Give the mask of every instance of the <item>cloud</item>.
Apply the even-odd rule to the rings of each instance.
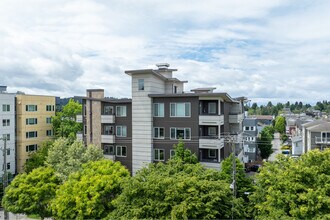
[[[0,84],[7,85],[10,91],[20,90],[35,94],[47,94],[59,96],[84,95],[87,88],[104,88],[107,96],[124,97],[131,97],[130,77],[124,74],[124,70],[149,68],[158,62],[169,62],[173,68],[177,68],[176,77],[190,82],[186,85],[187,90],[208,86],[217,87],[219,92],[227,92],[232,96],[246,96],[253,100],[307,100],[312,101],[330,98],[328,75],[330,47],[329,9],[330,3],[323,1],[294,0],[290,1],[237,0],[177,1],[158,1],[144,0],[138,1],[120,0],[68,0],[47,1],[39,0],[5,0],[0,2]]]

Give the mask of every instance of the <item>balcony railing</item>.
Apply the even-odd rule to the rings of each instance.
[[[76,122],[78,123],[82,123],[83,122],[83,118],[82,115],[76,115]]]
[[[115,115],[101,115],[101,123],[105,123],[110,124],[115,123]]]
[[[330,138],[316,137],[315,138],[315,143],[318,144],[330,144]]]
[[[199,140],[199,148],[206,149],[221,149],[224,145],[224,139],[222,138],[218,138],[218,136],[201,136]]]
[[[215,170],[220,170],[221,166],[220,162],[212,162],[206,161],[202,160],[204,161],[200,161],[202,165],[203,164],[206,168],[217,169]]]
[[[115,143],[115,135],[101,135],[101,143],[107,143],[111,144]]]
[[[83,134],[81,133],[77,133],[76,136],[77,140],[81,140],[82,142],[83,138]]]
[[[224,116],[222,115],[199,115],[199,125],[223,125],[224,123]]]

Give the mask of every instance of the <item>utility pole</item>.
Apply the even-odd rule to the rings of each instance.
[[[3,140],[4,144],[4,146],[2,150],[3,152],[4,163],[3,165],[4,169],[3,178],[2,177],[3,183],[3,197],[5,194],[5,190],[8,185],[8,181],[7,166],[7,161],[6,163],[7,159],[6,157],[7,155],[7,137],[3,136],[3,138],[0,138],[1,139]],[[8,213],[4,208],[4,218],[5,220],[9,219],[8,217]]]

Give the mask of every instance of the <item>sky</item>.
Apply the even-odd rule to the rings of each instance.
[[[216,92],[226,92],[233,97],[245,96],[252,102],[264,103],[273,102],[299,101],[311,103],[321,100],[330,100],[330,1],[322,0],[158,0],[0,0],[0,85],[6,85],[8,92],[22,91],[28,94],[38,94],[65,97],[84,96],[87,89],[104,89],[106,96],[122,98],[131,96],[131,78],[123,71],[137,69],[156,68],[156,63],[169,63],[171,68],[179,69],[173,76],[189,82],[184,86],[186,91],[200,87],[217,87]]]

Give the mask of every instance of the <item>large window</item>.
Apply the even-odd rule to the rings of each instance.
[[[144,79],[138,79],[138,89],[139,91],[143,91],[144,89]]]
[[[211,114],[216,114],[217,104],[216,102],[209,102],[208,105],[208,113]]]
[[[103,148],[103,153],[106,155],[115,155],[114,150],[114,146],[112,145],[104,145]]]
[[[153,111],[154,109],[153,113],[154,111],[154,117],[164,117],[164,103],[154,103],[154,107]]]
[[[114,127],[110,125],[105,125],[104,128],[104,134],[107,135],[113,135],[114,133]]]
[[[127,110],[126,106],[116,106],[116,116],[121,117],[125,117],[127,114]]]
[[[208,157],[211,158],[216,158],[216,153],[217,153],[216,149],[209,149],[208,152]]]
[[[53,131],[51,130],[46,130],[46,136],[52,136],[53,135]]]
[[[2,106],[2,111],[5,112],[9,112],[10,110],[10,105],[4,104]]]
[[[46,105],[46,111],[52,111],[52,105]]]
[[[157,139],[164,139],[165,135],[164,128],[162,127],[154,127],[154,138]]]
[[[157,161],[164,161],[165,159],[165,154],[163,149],[154,149],[154,160]]]
[[[2,121],[4,128],[6,126],[10,126],[10,119],[3,119]]]
[[[34,145],[27,145],[26,148],[26,152],[29,152],[36,151],[38,147],[37,144],[32,144]]]
[[[37,136],[37,131],[29,131],[31,132],[26,132],[26,138],[36,138]]]
[[[119,157],[126,157],[127,155],[127,147],[125,146],[116,146],[116,156]]]
[[[127,135],[127,127],[125,126],[116,126],[116,136],[119,137],[126,137]]]
[[[26,118],[26,125],[33,125],[37,124],[37,118]]]
[[[8,142],[10,139],[10,134],[3,134],[2,136],[4,140],[5,138]]]
[[[170,128],[171,134],[170,138],[173,139],[188,139],[188,141],[191,137],[191,135],[190,128]]]
[[[113,106],[104,106],[104,110],[103,114],[106,115],[113,115]]]
[[[190,103],[170,103],[170,116],[173,117],[190,117],[191,114]]]
[[[33,111],[37,111],[37,105],[26,105],[26,111],[33,112]]]
[[[53,123],[52,122],[52,118],[51,117],[47,117],[46,119],[46,123],[49,124]]]

